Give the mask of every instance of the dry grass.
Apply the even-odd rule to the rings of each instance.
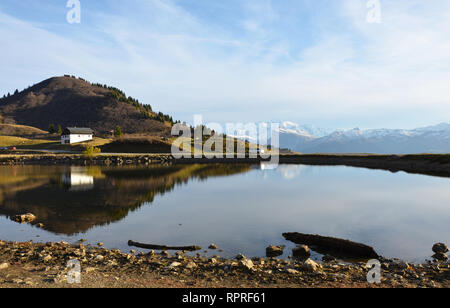
[[[25,138],[13,136],[0,136],[0,147],[17,147],[30,146],[34,146],[40,144],[50,143],[54,142],[52,140],[34,139]]]
[[[48,135],[48,132],[42,130],[34,127],[22,125],[12,124],[0,124],[0,135],[5,136],[12,136],[21,137],[42,135]]]

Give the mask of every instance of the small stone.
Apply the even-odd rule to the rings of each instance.
[[[100,242],[96,244],[98,245],[96,246],[103,247],[104,245],[104,243]]]
[[[43,228],[44,226],[44,224],[40,223],[36,225],[38,228]]]
[[[52,256],[48,255],[42,258],[44,259],[41,259],[45,262],[48,262],[52,260]]]
[[[215,244],[211,244],[209,247],[209,249],[214,250],[218,249],[218,246]]]
[[[242,260],[247,259],[244,255],[240,254],[239,254],[234,258],[237,260]]]
[[[316,272],[322,267],[319,264],[310,259],[307,259],[304,264],[303,267],[305,270],[312,272]]]
[[[174,268],[181,266],[181,263],[179,262],[174,262],[170,264],[169,268],[173,269]]]
[[[7,263],[1,263],[0,266],[0,270],[3,270],[8,268],[9,266],[9,264]]]
[[[95,257],[95,261],[99,261],[100,262],[104,260],[104,256],[100,255],[98,255]]]
[[[16,284],[24,284],[24,281],[21,279],[13,279],[12,282]]]
[[[248,270],[252,270],[254,266],[253,262],[251,260],[247,259],[242,259],[241,261],[240,259],[239,265],[243,268],[244,268]]]
[[[299,272],[297,270],[293,269],[287,269],[286,272],[293,275],[299,274]]]
[[[171,256],[169,252],[167,251],[162,251],[161,254],[161,256],[168,257],[170,257]]]
[[[283,245],[279,246],[270,246],[266,248],[266,256],[269,257],[277,257],[283,255],[284,250],[285,246]]]
[[[437,243],[432,247],[432,251],[437,254],[441,253],[444,254],[448,252],[449,250],[447,245],[443,243]]]
[[[189,262],[186,266],[187,269],[193,269],[197,267],[197,264],[193,262]]]

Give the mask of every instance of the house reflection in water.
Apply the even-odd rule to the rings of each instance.
[[[66,187],[71,191],[82,191],[89,190],[94,188],[94,177],[88,174],[86,168],[80,167],[71,167],[69,173],[62,173],[62,181],[65,187]]]

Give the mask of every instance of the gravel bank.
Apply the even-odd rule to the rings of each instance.
[[[450,288],[450,263],[409,264],[399,260],[381,260],[381,284],[368,284],[367,279],[368,269],[364,263],[346,264],[336,261],[317,263],[311,260],[304,261],[282,260],[271,258],[262,258],[248,259],[243,256],[233,259],[189,257],[180,252],[174,255],[165,252],[157,254],[153,252],[145,254],[128,253],[80,244],[56,243],[16,243],[0,241],[0,287],[8,288],[27,287],[141,287],[160,288],[182,287],[205,288],[240,287],[261,288],[286,287],[290,288],[303,287],[348,287],[363,288],[370,287],[403,288]],[[79,260],[81,265],[81,284],[71,284],[67,283],[67,274],[69,270],[66,266],[68,261],[74,259]]]

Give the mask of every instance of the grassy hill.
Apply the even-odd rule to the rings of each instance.
[[[7,136],[28,137],[33,137],[44,136],[48,135],[48,132],[34,127],[22,125],[8,124],[0,124],[0,135],[3,136]]]
[[[63,127],[75,126],[92,128],[97,136],[110,136],[109,132],[119,125],[124,133],[132,134],[139,133],[155,136],[163,136],[168,137],[173,120],[170,116],[154,112],[149,105],[144,105],[134,98],[128,97],[119,89],[98,84],[92,84],[82,79],[68,76],[51,78],[10,96],[6,96],[0,99],[0,116],[2,123],[11,125],[20,124],[35,127],[41,130],[47,130],[50,124],[59,125]]]

